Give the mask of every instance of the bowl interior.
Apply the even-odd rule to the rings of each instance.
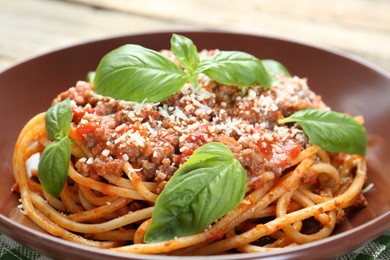
[[[322,243],[332,243],[336,244],[346,237],[357,236],[355,229],[364,228],[365,240],[360,239],[360,243],[372,238],[390,227],[390,216],[386,215],[390,210],[390,180],[387,176],[390,172],[390,161],[386,157],[390,152],[390,120],[390,103],[387,99],[390,95],[390,76],[385,72],[367,63],[331,50],[282,39],[218,32],[180,32],[192,39],[199,49],[241,50],[250,53],[260,58],[275,59],[281,62],[295,75],[308,78],[309,85],[312,90],[321,95],[324,101],[335,110],[341,112],[349,112],[354,115],[363,115],[369,136],[369,151],[367,156],[369,180],[376,186],[366,195],[370,206],[355,213],[335,231],[341,236],[335,236]],[[0,73],[0,117],[3,121],[0,133],[0,172],[1,176],[0,195],[1,230],[17,239],[42,252],[50,255],[61,241],[34,230],[40,230],[17,209],[18,196],[10,190],[14,182],[12,171],[12,156],[15,141],[24,124],[34,115],[47,109],[55,96],[86,77],[87,72],[95,69],[102,56],[113,49],[127,43],[133,43],[157,50],[169,48],[170,33],[153,33],[155,34],[132,35],[94,41],[51,52],[19,63]],[[76,248],[75,252],[91,250],[65,242],[65,249],[60,249],[61,254],[66,255],[67,247]],[[41,241],[28,242],[25,238],[26,232],[42,239]],[[45,240],[52,242],[53,250],[46,250],[42,244]]]

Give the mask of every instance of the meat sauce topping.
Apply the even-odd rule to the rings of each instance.
[[[281,77],[280,82],[268,89],[257,87],[240,88],[217,83],[201,74],[200,87],[194,88],[189,85],[184,86],[182,91],[172,96],[167,101],[156,103],[139,103],[117,100],[96,94],[90,83],[80,81],[73,87],[62,93],[53,101],[55,103],[70,97],[73,114],[71,136],[89,149],[90,155],[75,161],[75,167],[81,174],[95,179],[109,173],[121,176],[124,162],[128,160],[144,181],[166,182],[172,175],[191,155],[199,147],[208,142],[221,142],[230,148],[247,172],[249,185],[255,188],[257,179],[265,172],[270,171],[280,174],[302,150],[311,145],[303,131],[294,125],[278,125],[276,120],[289,116],[298,110],[310,107],[324,107],[320,97],[316,95],[308,88],[306,80],[296,77]]]

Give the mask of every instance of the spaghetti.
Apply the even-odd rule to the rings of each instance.
[[[194,90],[189,84],[164,102],[140,103],[118,100],[96,94],[92,84],[79,81],[76,86],[58,95],[53,104],[70,98],[73,115],[69,136],[72,141],[71,158],[66,184],[58,199],[50,195],[41,187],[37,177],[37,170],[27,171],[26,163],[34,154],[41,154],[51,142],[45,128],[45,113],[39,114],[30,120],[22,130],[15,146],[13,163],[16,182],[14,189],[20,192],[23,212],[40,227],[51,234],[73,242],[114,251],[144,254],[204,255],[231,252],[263,252],[315,241],[331,235],[336,225],[344,216],[344,209],[351,206],[361,206],[365,204],[362,190],[366,177],[365,160],[362,156],[328,152],[310,142],[305,134],[296,124],[278,125],[276,121],[305,108],[328,109],[318,96],[309,89],[305,80],[297,77],[280,76],[280,81],[269,89],[250,87],[243,90],[217,83],[202,75],[199,80],[202,87]],[[191,155],[198,147],[211,142],[219,142],[227,145],[247,172],[248,180],[245,197],[238,206],[203,231],[191,236],[179,237],[169,241],[145,244],[143,238],[150,224],[155,202],[164,187],[174,173]],[[308,231],[310,223],[317,228]]]

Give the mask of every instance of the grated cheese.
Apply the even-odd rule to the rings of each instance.
[[[110,154],[110,151],[107,149],[105,149],[102,151],[102,155],[106,157]]]
[[[86,164],[91,165],[93,162],[93,158],[91,157],[87,159]]]
[[[182,163],[177,158],[179,152],[192,151],[203,142],[218,141],[220,137],[226,137],[239,144],[238,150],[248,149],[255,153],[254,146],[283,154],[286,148],[282,144],[290,144],[290,140],[301,143],[303,148],[309,142],[303,131],[295,126],[278,125],[276,121],[285,112],[281,108],[291,112],[301,106],[315,106],[319,98],[308,89],[306,80],[296,77],[284,79],[279,83],[266,90],[256,86],[246,87],[244,90],[219,84],[211,80],[206,75],[200,74],[199,79],[199,88],[186,83],[175,100],[170,99],[160,103],[147,103],[146,99],[140,103],[124,101],[119,101],[93,94],[94,101],[93,106],[87,102],[83,108],[87,109],[78,124],[91,124],[98,129],[103,116],[93,112],[96,107],[101,106],[109,112],[114,111],[119,114],[110,114],[117,124],[108,129],[101,130],[99,137],[103,139],[100,144],[106,145],[101,153],[105,160],[116,159],[115,155],[121,160],[138,163],[143,160],[155,163],[153,158],[163,158],[161,164],[177,167]],[[93,163],[93,157],[79,159],[88,165]],[[84,137],[92,139],[89,143],[92,148],[95,144],[94,134]],[[103,124],[108,125],[111,121],[105,120]],[[217,92],[219,88],[227,93]],[[281,144],[276,145],[278,140],[282,140]],[[138,150],[133,155],[132,150]]]

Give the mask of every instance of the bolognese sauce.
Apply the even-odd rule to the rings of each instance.
[[[266,62],[243,52],[203,51],[199,53],[189,39],[177,35],[172,37],[172,51],[155,52],[136,45],[125,45],[106,55],[98,66],[93,83],[81,81],[57,96],[48,110],[33,117],[22,130],[15,145],[13,164],[16,183],[13,188],[21,194],[20,210],[50,234],[81,244],[108,249],[114,252],[149,254],[204,255],[243,252],[248,253],[263,252],[306,243],[330,236],[336,225],[344,216],[344,208],[366,205],[363,193],[367,169],[365,160],[367,137],[361,117],[353,117],[333,111],[323,103],[321,97],[309,89],[306,79],[293,76],[277,61]],[[183,57],[175,58],[187,50],[197,51],[184,58],[185,63],[195,58],[195,67],[183,64]],[[314,220],[316,229],[307,233],[305,224],[307,219]],[[27,161],[34,158],[39,161],[36,170],[27,167]],[[144,60],[152,56],[166,65],[155,70],[156,62]],[[118,79],[111,69],[125,72]],[[111,66],[119,59],[122,67]],[[230,79],[216,77],[215,71]],[[141,66],[149,67],[138,75]],[[270,69],[270,64],[278,65],[278,69]],[[172,73],[178,77],[176,81],[171,77]],[[121,70],[130,64],[130,70]],[[216,70],[210,74],[211,65]]]
[[[72,101],[73,119],[72,132],[91,150],[91,158],[82,158],[77,161],[75,167],[82,174],[89,177],[111,173],[121,175],[124,161],[129,161],[135,169],[142,169],[141,179],[144,181],[167,182],[172,175],[192,154],[194,150],[206,143],[216,141],[228,146],[246,170],[249,178],[249,184],[255,185],[255,180],[265,171],[280,173],[309,143],[305,134],[296,126],[277,125],[277,120],[304,108],[324,106],[319,96],[315,94],[308,88],[306,79],[280,76],[280,82],[269,89],[251,88],[242,89],[217,83],[202,75],[200,88],[195,88],[188,85],[165,101],[156,103],[139,103],[117,100],[95,94],[92,84],[81,81],[75,86],[60,94],[54,101],[55,103],[70,97]]]

